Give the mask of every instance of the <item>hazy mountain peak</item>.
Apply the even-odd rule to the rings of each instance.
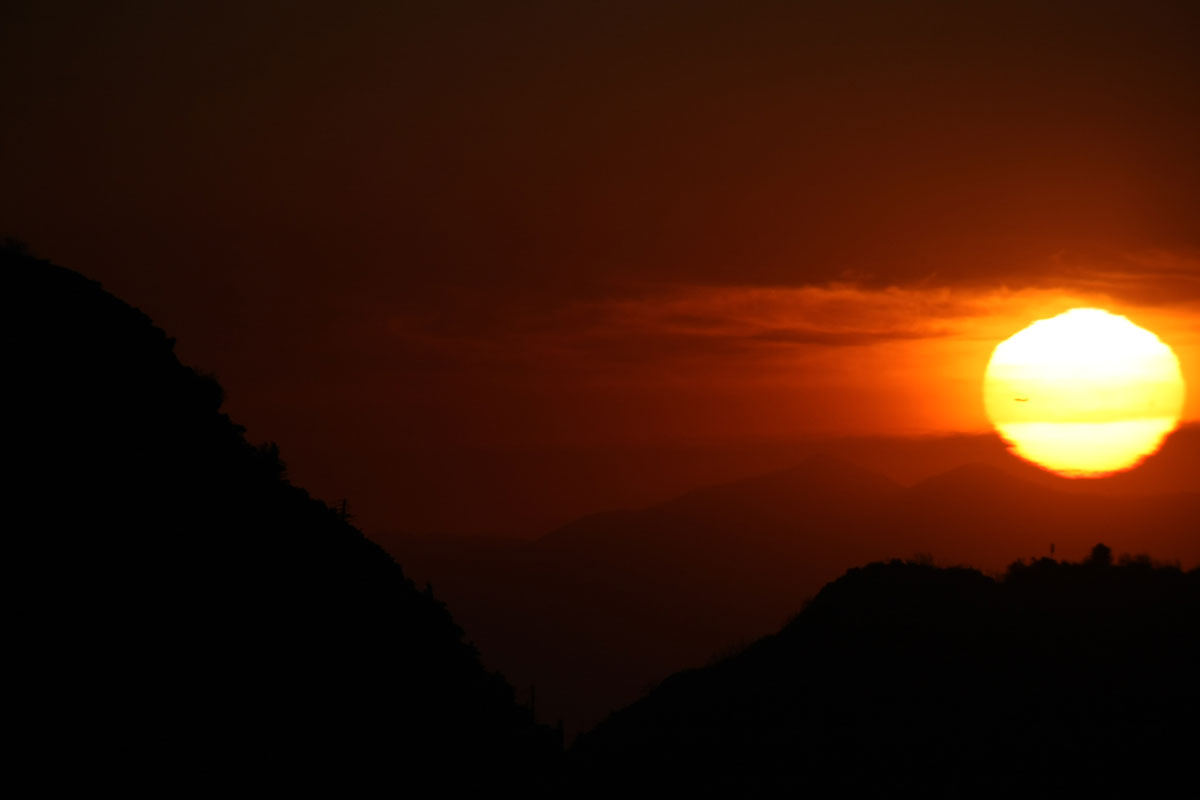
[[[1052,493],[1054,490],[1016,476],[995,466],[979,463],[969,463],[951,469],[921,481],[911,487],[910,491],[916,493],[925,493],[949,491],[967,491],[971,492],[986,491]]]
[[[901,490],[899,485],[879,473],[870,471],[840,457],[825,453],[821,453],[808,457],[793,467],[736,481],[695,489],[659,507],[680,510],[696,505],[707,505],[714,502],[754,505],[769,502],[781,503],[785,505],[835,502],[840,498],[851,496],[887,495]]]

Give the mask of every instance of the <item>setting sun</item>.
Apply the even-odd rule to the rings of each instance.
[[[1121,317],[1100,309],[1076,308],[1049,319],[1040,320],[997,345],[988,364],[984,384],[985,410],[996,429],[1016,454],[1056,473],[1072,477],[1097,477],[1133,467],[1158,449],[1164,439],[1178,424],[1183,408],[1185,388],[1177,355],[1153,333]]]

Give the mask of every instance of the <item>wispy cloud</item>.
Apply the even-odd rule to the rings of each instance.
[[[610,304],[607,324],[630,331],[689,338],[728,338],[770,345],[817,345],[843,347],[898,340],[936,338],[947,334],[947,321],[977,313],[970,301],[947,289],[868,289],[846,284],[799,287],[694,287]]]
[[[1052,274],[1056,282],[1080,290],[1101,293],[1123,301],[1144,305],[1200,305],[1200,253],[1161,251],[1154,251],[1126,255],[1103,263],[1061,263]]]
[[[477,368],[561,372],[632,368],[636,365],[684,370],[694,365],[735,370],[748,363],[796,364],[796,359],[840,359],[835,353],[851,349],[900,355],[912,361],[915,352],[958,344],[985,357],[991,346],[1032,322],[1078,306],[1103,306],[1177,339],[1200,338],[1187,333],[1193,310],[1200,302],[1200,260],[1183,254],[1153,253],[1100,264],[1056,260],[1039,279],[1009,286],[1003,283],[939,285],[928,282],[910,285],[875,286],[848,281],[799,286],[663,285],[631,295],[500,307],[484,305],[469,313],[389,318],[385,333],[406,362],[438,369]]]

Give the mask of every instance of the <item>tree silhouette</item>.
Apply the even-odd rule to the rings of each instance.
[[[1112,565],[1112,554],[1111,549],[1099,542],[1092,550],[1090,556],[1085,562],[1087,565],[1095,567],[1107,567]]]

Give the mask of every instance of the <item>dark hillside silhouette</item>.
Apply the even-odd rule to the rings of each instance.
[[[780,796],[786,791],[825,796],[1161,796],[1169,788],[1187,785],[1200,736],[1196,724],[1200,710],[1200,636],[1195,621],[1200,610],[1200,572],[1155,566],[1143,557],[1113,565],[1108,549],[1100,547],[1083,563],[1015,563],[1001,581],[972,570],[893,561],[856,568],[828,586],[785,628],[720,663],[673,675],[640,702],[618,713],[578,741],[572,751],[581,793],[603,796],[636,780],[646,791],[679,795]]]
[[[558,746],[554,732],[535,725],[504,679],[486,671],[441,602],[415,586],[385,552],[367,540],[340,514],[289,483],[274,446],[253,447],[222,411],[221,386],[177,361],[172,342],[142,314],[83,277],[9,247],[0,254],[0,308],[6,376],[4,395],[7,531],[18,621],[14,651],[20,654],[22,699],[30,704],[18,735],[55,763],[45,769],[83,776],[89,785],[189,787],[204,785],[345,789],[385,780],[398,791],[432,781],[446,789],[486,786],[535,791],[551,776]]]

